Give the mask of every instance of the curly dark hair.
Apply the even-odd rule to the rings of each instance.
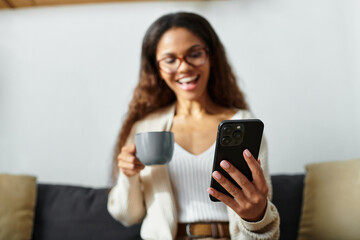
[[[206,45],[208,49],[211,66],[209,80],[207,88],[210,97],[214,103],[229,108],[247,109],[248,108],[244,95],[239,88],[237,84],[236,78],[227,59],[224,48],[219,38],[210,24],[205,18],[195,13],[180,12],[165,15],[156,20],[148,29],[143,39],[142,45],[141,62],[139,80],[134,92],[126,117],[119,133],[114,151],[113,160],[113,180],[115,180],[118,174],[117,157],[125,143],[135,122],[143,118],[147,115],[163,107],[170,105],[176,101],[176,97],[174,93],[161,78],[159,72],[156,60],[156,54],[158,42],[164,33],[169,30],[175,28],[185,28],[201,39]]]

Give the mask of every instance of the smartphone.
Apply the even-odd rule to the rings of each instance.
[[[255,159],[258,159],[260,147],[264,126],[263,122],[258,119],[245,119],[243,120],[226,120],[221,122],[218,127],[215,152],[212,172],[218,171],[235,185],[241,189],[241,188],[220,165],[221,160],[227,160],[238,169],[251,181],[253,180],[251,172],[243,156],[243,152],[246,148],[251,152]],[[210,186],[211,187],[233,198],[212,176]],[[209,194],[211,201],[219,201],[219,200],[210,195]]]

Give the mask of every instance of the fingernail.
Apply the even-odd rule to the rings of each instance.
[[[220,164],[223,168],[228,169],[230,168],[230,166],[228,162],[224,160],[223,160]]]
[[[221,174],[217,172],[214,172],[213,174],[215,178],[220,180],[221,178]]]
[[[249,150],[247,148],[244,152],[247,157],[251,157],[252,156]]]
[[[214,191],[212,189],[208,189],[207,192],[212,195],[214,194]]]

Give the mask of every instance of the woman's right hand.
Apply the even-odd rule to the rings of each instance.
[[[145,168],[145,165],[141,163],[139,159],[136,156],[136,148],[135,144],[132,144],[122,147],[121,151],[117,158],[118,162],[118,166],[126,176],[130,177],[134,176],[139,173],[139,172]]]

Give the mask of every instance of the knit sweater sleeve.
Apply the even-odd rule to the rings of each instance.
[[[146,212],[144,204],[143,195],[141,189],[141,185],[139,175],[128,177],[123,174],[120,174],[117,183],[111,190],[108,197],[108,202],[107,207],[110,214],[113,218],[121,222],[123,225],[128,226],[141,222]]]
[[[280,224],[280,220],[278,212],[275,206],[269,199],[267,203],[267,208],[263,219],[257,222],[248,222],[242,219],[231,209],[228,210],[230,218],[233,219],[233,222],[230,222],[231,236],[231,240],[270,240],[279,239],[280,230],[279,228]]]
[[[140,174],[138,174],[132,177],[128,177],[120,171],[119,174],[116,185],[112,188],[108,196],[108,200],[107,207],[108,211],[113,218],[121,222],[123,225],[128,226],[141,222],[145,215],[146,211],[142,189]],[[135,123],[129,135],[126,145],[134,142],[134,137],[137,131],[138,123]]]

